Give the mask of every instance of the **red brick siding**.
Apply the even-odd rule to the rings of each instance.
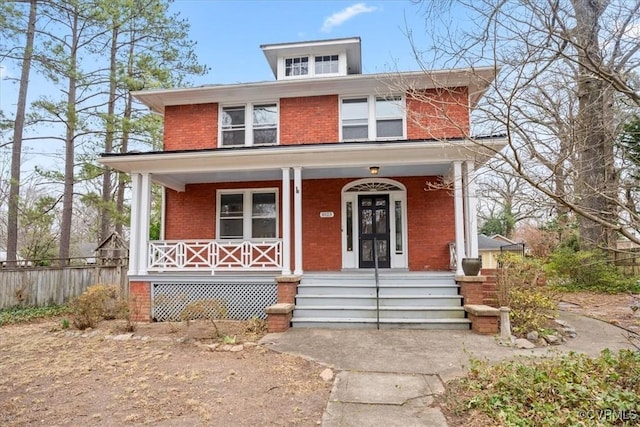
[[[435,182],[437,178],[433,177],[412,177],[408,178],[396,178],[407,187],[409,258],[409,267],[411,271],[430,270],[449,270],[449,242],[455,240],[454,201],[449,191],[445,190],[433,190],[425,191],[425,182],[430,181]]]
[[[151,321],[151,298],[150,283],[148,282],[131,281],[129,284],[129,304],[132,321],[148,322]]]
[[[351,179],[319,179],[303,181],[302,221],[303,235],[303,265],[305,271],[338,271],[342,268],[341,221],[341,190]],[[329,211],[334,212],[334,218],[320,218],[320,212]]]
[[[339,137],[338,110],[338,95],[321,96],[292,98],[280,98],[280,145],[337,142]]]
[[[278,188],[280,207],[281,205],[281,181],[265,181],[258,182],[211,183],[186,185],[185,192],[178,192],[167,189],[166,198],[165,238],[169,240],[176,239],[216,239],[216,190],[262,188]],[[280,233],[282,232],[280,218]]]
[[[465,136],[469,130],[468,91],[466,87],[449,89],[435,89],[423,91],[417,97],[407,96],[407,137],[411,139],[434,138],[452,138]],[[287,145],[335,142],[339,140],[339,95],[334,95],[305,97],[283,98],[279,100],[280,116],[280,145]],[[165,109],[164,138],[164,150],[199,149],[216,148],[218,144],[218,103],[169,106]]]
[[[193,105],[171,106],[166,107],[164,119],[164,150],[174,150],[195,149],[216,148],[218,139],[218,103],[211,103],[209,104],[199,104]]]
[[[413,97],[408,95],[406,100],[407,108],[407,137],[411,139],[434,138],[453,138],[466,136],[469,131],[468,89],[464,87],[426,90]]]
[[[215,187],[211,184],[196,184],[186,186],[185,192],[178,192],[168,189],[166,191],[165,232],[165,238],[169,240],[176,239],[211,239],[215,238],[215,214],[216,196]]]

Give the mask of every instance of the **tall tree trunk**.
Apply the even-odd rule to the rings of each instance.
[[[105,152],[109,153],[113,151],[113,146],[115,127],[116,80],[116,70],[117,66],[116,55],[117,51],[118,29],[114,21],[112,32],[110,54],[109,94],[106,126],[105,143]],[[111,230],[112,178],[112,172],[110,167],[105,165],[103,175],[101,212],[100,215],[100,223],[99,242],[104,241],[108,236]]]
[[[67,265],[70,253],[71,231],[73,210],[74,174],[75,152],[75,136],[77,125],[76,96],[77,76],[77,61],[78,41],[79,37],[78,32],[78,24],[79,19],[77,9],[73,12],[71,51],[70,49],[68,76],[69,76],[68,89],[66,119],[65,154],[64,183],[62,216],[60,234],[59,265]]]
[[[121,153],[126,153],[128,150],[128,143],[130,132],[130,124],[132,113],[132,98],[130,93],[127,93],[126,98],[126,102],[123,114],[122,139],[120,150]],[[124,218],[124,208],[126,181],[126,175],[122,173],[118,173],[118,185],[116,195],[116,209],[119,214],[120,218]],[[127,75],[133,78],[134,72],[134,61],[135,45],[134,40],[136,36],[136,32],[132,30],[130,35],[131,39],[129,46],[127,69]],[[123,221],[119,220],[117,223],[115,228],[117,233],[124,238],[123,229]]]
[[[581,203],[589,213],[606,218],[616,223],[616,210],[612,201],[616,199],[616,178],[613,157],[613,143],[610,130],[611,124],[610,117],[606,114],[612,103],[611,96],[612,92],[605,81],[597,76],[592,70],[602,62],[599,44],[599,19],[608,5],[608,0],[573,0],[576,19],[575,36],[578,49],[578,59],[579,65],[577,82],[578,94],[578,116],[576,126],[576,132],[578,151],[578,164],[577,193]],[[615,248],[614,233],[603,226],[580,216],[579,222],[580,242],[585,249],[600,248]]]
[[[7,266],[14,266],[17,258],[18,228],[18,219],[20,195],[21,167],[21,154],[22,148],[23,130],[25,122],[26,104],[35,33],[37,1],[31,0],[30,5],[30,9],[23,60],[13,136],[10,189],[9,193],[8,210],[7,248]]]

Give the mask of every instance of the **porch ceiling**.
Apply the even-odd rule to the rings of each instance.
[[[482,140],[482,144],[466,140],[453,142],[427,141],[406,141],[351,143],[321,144],[294,146],[257,147],[246,149],[218,149],[176,152],[137,153],[125,155],[103,155],[99,161],[118,170],[130,173],[150,173],[154,181],[178,191],[184,191],[184,186],[192,183],[282,180],[282,168],[301,167],[303,179],[362,177],[369,177],[369,166],[380,166],[380,177],[447,175],[452,161],[474,160],[478,164],[483,164],[496,151],[501,149],[505,144],[504,138],[487,138]]]

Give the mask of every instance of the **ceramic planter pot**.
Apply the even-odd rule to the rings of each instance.
[[[482,262],[481,258],[462,258],[462,268],[465,276],[477,276],[479,273],[482,266]]]

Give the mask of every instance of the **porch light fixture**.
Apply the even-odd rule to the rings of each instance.
[[[370,174],[373,176],[377,176],[380,168],[377,166],[372,166],[370,167],[369,168]]]

